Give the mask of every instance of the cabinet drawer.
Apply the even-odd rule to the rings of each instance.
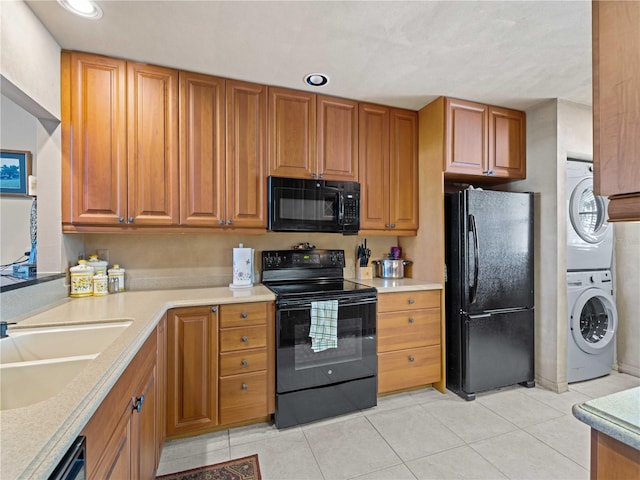
[[[248,373],[267,369],[267,351],[265,347],[260,349],[250,350],[236,352],[220,353],[220,376],[224,376]]]
[[[387,353],[378,354],[378,394],[432,383],[440,380],[441,376],[440,359],[440,345],[423,347]]]
[[[236,328],[224,329],[220,330],[220,351],[223,352],[237,350],[241,350],[266,347],[267,341],[267,336],[266,327],[262,326],[256,326],[254,327]]]
[[[254,303],[236,304],[220,305],[220,328],[248,326],[249,325],[262,325],[266,324],[267,314],[267,303],[263,302],[258,302]]]
[[[267,371],[259,372],[225,377],[220,379],[220,420],[221,424],[226,424],[244,421],[268,415],[267,394]]]
[[[414,291],[380,294],[378,297],[378,312],[384,312],[419,309],[440,307],[440,290],[433,290],[431,291]]]
[[[440,344],[440,308],[378,314],[377,326],[378,352],[384,352],[395,350]]]

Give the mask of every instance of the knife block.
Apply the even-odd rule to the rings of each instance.
[[[372,279],[373,277],[373,273],[372,266],[368,266],[362,267],[358,265],[356,265],[355,269],[356,279],[363,280]]]

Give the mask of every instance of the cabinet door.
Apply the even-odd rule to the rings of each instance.
[[[489,107],[489,140],[488,145],[489,149],[488,164],[489,176],[502,177],[513,179],[522,179],[526,177],[526,136],[525,116],[524,112],[495,107]]]
[[[640,170],[638,162],[640,155],[640,64],[640,36],[637,31],[640,20],[640,2],[626,1],[592,1],[593,27],[593,104],[594,126],[594,190],[597,194],[611,197],[608,209],[610,220],[623,221],[640,221]],[[625,197],[614,197],[618,195],[629,195]]]
[[[310,179],[313,174],[317,174],[315,163],[316,96],[305,92],[271,87],[268,89],[269,101],[269,175]]]
[[[323,96],[317,96],[317,171],[319,178],[334,180],[358,181],[358,105],[355,101]]]
[[[187,307],[168,311],[167,338],[167,436],[195,431],[217,425],[218,421],[217,412],[217,360],[218,324],[217,307],[213,313],[211,307]]]
[[[390,228],[389,215],[389,190],[390,186],[389,175],[389,109],[378,105],[359,104],[359,175],[361,186],[361,229],[381,229]]]
[[[63,171],[70,173],[63,177],[63,195],[70,195],[70,218],[72,223],[87,224],[118,224],[118,219],[126,217],[127,201],[126,164],[127,160],[126,113],[126,62],[121,60],[81,53],[70,53],[70,125],[63,124],[65,135],[72,142],[71,149],[63,148],[63,152],[68,151],[68,158],[63,158],[63,162],[68,162]]]
[[[476,175],[483,175],[487,168],[487,161],[488,149],[487,140],[488,106],[480,104],[461,100],[447,98],[445,103],[446,143],[446,152],[444,169],[445,173]]]
[[[134,404],[132,420],[132,442],[134,450],[132,457],[132,478],[147,479],[155,478],[156,469],[159,462],[157,455],[157,413],[158,401],[156,376],[157,372],[155,364],[145,377],[145,381],[137,388],[135,402],[140,402],[138,410]]]
[[[390,220],[392,229],[405,230],[417,230],[418,226],[418,171],[417,134],[418,118],[416,112],[396,109],[391,109],[390,122],[390,166],[389,170],[390,192]]]
[[[156,458],[160,461],[162,450],[166,435],[166,376],[167,372],[166,367],[166,350],[167,336],[166,331],[167,315],[165,314],[163,318],[159,323],[157,329],[157,357],[156,361],[157,369],[157,392],[156,435]]]
[[[219,78],[188,72],[180,72],[180,211],[180,223],[184,225],[205,226],[217,226],[225,223],[225,158],[224,111],[225,81]]]
[[[237,227],[266,228],[267,188],[267,166],[266,147],[267,125],[267,101],[266,86],[244,82],[228,80],[226,90],[227,120],[227,144],[226,161],[227,195],[226,199],[227,211],[227,223]]]
[[[170,225],[179,223],[178,134],[178,74],[177,70],[142,64],[127,62],[128,86],[128,106],[127,110],[128,134],[128,222],[140,225]]]
[[[94,458],[87,456],[87,478],[91,480],[118,479],[132,478],[132,473],[131,452],[132,448],[131,433],[131,418],[130,405],[126,410],[117,420],[115,429],[104,450],[100,452],[101,455]]]

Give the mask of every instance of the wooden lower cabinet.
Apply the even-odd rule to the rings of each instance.
[[[591,431],[591,455],[590,476],[591,480],[606,479],[636,479],[640,478],[640,451],[609,436],[592,428]]]
[[[441,380],[441,324],[440,291],[420,291],[380,294],[378,298],[378,319],[377,323],[378,351],[378,393],[381,394],[434,383]]]
[[[87,462],[87,479],[126,478],[149,479],[154,478],[159,459],[158,445],[164,440],[157,427],[158,404],[157,375],[157,355],[158,335],[156,330],[145,343],[84,428],[81,434],[86,436]]]
[[[243,304],[229,304],[218,306],[188,307],[169,310],[167,317],[167,407],[166,426],[168,439],[214,430],[222,426],[246,421],[267,416],[275,411],[275,394],[274,311],[273,303],[256,302]]]

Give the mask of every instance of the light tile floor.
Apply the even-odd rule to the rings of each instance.
[[[165,443],[158,475],[210,464],[257,453],[263,480],[336,480],[347,479],[370,480],[483,479],[589,479],[590,428],[573,417],[571,410],[573,404],[640,385],[640,378],[613,372],[610,376],[570,385],[568,393],[558,394],[541,388],[529,389],[517,386],[478,395],[476,401],[466,402],[450,392],[441,394],[431,388],[380,398],[376,407],[368,410],[278,431],[273,425],[264,423]]]

